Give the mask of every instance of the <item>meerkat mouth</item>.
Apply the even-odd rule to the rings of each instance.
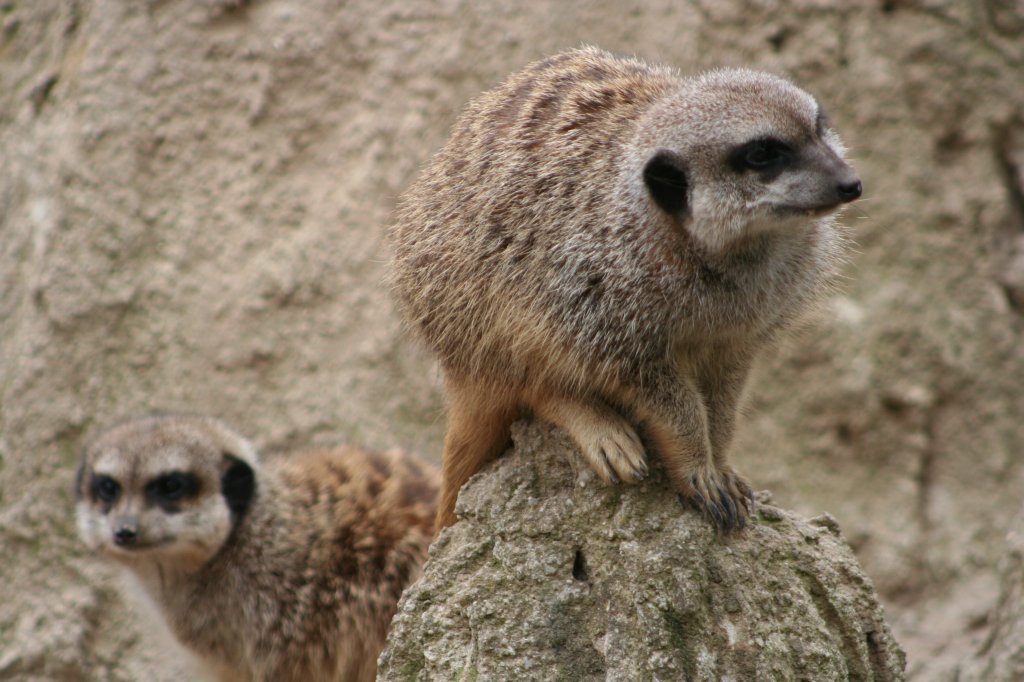
[[[112,544],[108,546],[108,552],[116,556],[130,556],[144,554],[164,548],[174,543],[174,539],[165,539],[161,540],[144,542],[137,542],[131,545],[122,545]]]
[[[840,203],[833,203],[819,206],[812,206],[778,205],[774,207],[774,213],[784,216],[792,216],[821,217],[835,212],[841,205]]]

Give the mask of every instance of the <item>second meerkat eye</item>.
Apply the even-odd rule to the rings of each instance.
[[[198,493],[199,487],[198,479],[192,474],[181,472],[173,472],[157,477],[146,486],[147,496],[157,502],[176,502],[188,498],[193,497]]]
[[[737,147],[729,156],[729,162],[732,168],[738,172],[749,170],[760,171],[779,171],[790,163],[794,155],[792,148],[783,142],[775,138],[768,137],[752,140]]]
[[[119,495],[121,490],[120,484],[114,479],[109,476],[103,475],[94,475],[91,480],[90,485],[92,496],[96,499],[109,504],[115,502]]]

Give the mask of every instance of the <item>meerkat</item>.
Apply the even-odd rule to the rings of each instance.
[[[198,416],[158,416],[124,422],[106,431],[84,449],[76,484],[78,530],[87,545],[128,570],[177,639],[198,658],[212,678],[228,682],[363,682],[375,679],[376,662],[402,590],[418,577],[432,536],[439,475],[431,465],[399,452],[375,454],[351,446],[282,455],[262,464],[248,441],[216,419]]]
[[[752,510],[751,487],[726,461],[741,392],[756,353],[828,286],[845,241],[833,218],[839,208],[862,195],[861,180],[844,158],[845,149],[815,98],[778,76],[742,69],[720,69],[691,77],[586,47],[536,62],[471,102],[455,124],[450,139],[400,201],[391,237],[394,253],[390,278],[405,319],[439,358],[448,394],[449,421],[444,446],[438,530],[455,522],[454,505],[461,484],[508,445],[510,423],[529,413],[565,429],[599,477],[609,482],[641,480],[648,471],[644,445],[658,455],[674,487],[723,530],[743,528]]]

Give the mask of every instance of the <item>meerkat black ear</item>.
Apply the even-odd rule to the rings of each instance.
[[[678,155],[668,150],[663,149],[657,151],[647,162],[643,171],[644,181],[654,201],[661,209],[670,214],[679,217],[684,216],[688,211],[688,183],[685,163]]]
[[[254,471],[248,463],[230,453],[224,452],[224,461],[226,468],[221,478],[221,491],[231,512],[236,518],[240,518],[247,510],[255,493],[256,483]]]

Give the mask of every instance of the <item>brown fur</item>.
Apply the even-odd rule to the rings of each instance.
[[[777,76],[742,70],[721,71],[690,78],[587,47],[536,62],[470,103],[455,125],[450,140],[402,199],[393,236],[395,251],[392,281],[405,317],[440,359],[451,401],[438,529],[455,522],[454,503],[461,484],[506,446],[511,421],[529,411],[566,429],[596,472],[606,481],[637,480],[647,472],[644,443],[659,455],[675,487],[722,528],[743,527],[750,509],[751,489],[726,463],[740,394],[756,352],[823,290],[840,254],[842,239],[829,216],[861,193],[859,180],[842,158],[843,148],[813,98]],[[770,144],[780,165],[763,165],[763,144]]]
[[[85,449],[78,485],[78,518],[80,533],[89,546],[128,568],[179,640],[201,659],[215,678],[226,681],[305,682],[366,682],[375,678],[376,662],[402,590],[418,577],[432,534],[437,495],[437,471],[427,463],[397,452],[376,454],[350,446],[277,456],[261,466],[248,443],[217,421],[200,417],[160,417],[127,422],[106,432]],[[152,484],[169,471],[187,472],[197,477],[197,494],[171,503],[153,499]],[[224,480],[232,466],[236,483],[233,494],[237,500],[245,466],[255,473],[255,487],[247,505],[230,510]],[[96,477],[106,475],[117,481],[121,491],[113,502],[101,500],[95,488]],[[128,524],[138,533],[132,545],[123,547],[111,538]]]

